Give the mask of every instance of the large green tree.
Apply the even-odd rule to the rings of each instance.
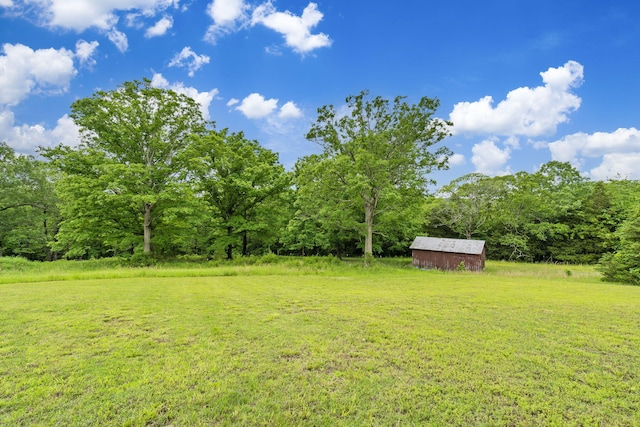
[[[280,229],[283,219],[278,214],[282,207],[280,203],[291,182],[290,177],[279,162],[277,154],[263,147],[256,141],[247,139],[242,132],[231,133],[226,130],[212,131],[198,138],[196,143],[192,146],[190,166],[198,187],[219,218],[217,224],[218,232],[215,236],[214,247],[223,249],[228,259],[232,259],[234,248],[239,248],[243,256],[249,255],[249,240],[251,236],[267,245],[276,241],[278,237],[274,232]]]
[[[634,285],[640,285],[640,208],[635,207],[616,232],[619,238],[619,242],[614,252],[604,255],[601,261],[600,270],[603,274],[605,280],[616,281],[633,284]]]
[[[57,202],[53,188],[55,175],[47,163],[37,160],[33,156],[21,155],[16,154],[13,149],[4,143],[0,141],[0,255],[20,255],[31,259],[50,260],[56,256],[50,250],[50,245],[57,230],[59,219],[59,213],[57,207]]]
[[[323,149],[322,160],[326,182],[318,181],[317,185],[331,184],[332,189],[324,192],[327,197],[337,199],[347,198],[354,203],[360,204],[363,215],[361,233],[363,237],[365,258],[373,255],[373,236],[376,229],[376,217],[387,211],[403,205],[402,201],[424,193],[430,180],[427,176],[432,170],[446,168],[450,151],[445,147],[431,148],[449,135],[449,123],[433,117],[440,103],[437,99],[424,97],[416,104],[409,104],[403,96],[390,101],[379,96],[371,98],[366,90],[359,94],[346,98],[347,113],[343,114],[330,105],[319,107],[317,119],[308,132],[307,138],[320,144]]]
[[[582,201],[588,188],[579,172],[568,163],[553,161],[545,164],[535,173],[519,172],[513,175],[495,178],[503,188],[503,195],[494,205],[487,238],[488,242],[488,252],[492,257],[533,261],[547,261],[562,260],[563,255],[570,249],[573,228],[577,220],[576,214],[580,211]]]
[[[438,191],[438,198],[434,200],[433,206],[429,213],[428,221],[432,227],[445,227],[454,232],[457,237],[462,237],[466,239],[481,235],[487,231],[494,211],[494,207],[505,193],[505,188],[500,181],[478,173],[471,173],[455,179]]]
[[[309,155],[297,160],[294,170],[295,197],[293,214],[282,237],[283,242],[287,248],[305,255],[310,254],[335,253],[338,258],[342,256],[348,246],[358,240],[359,223],[357,218],[361,217],[362,205],[345,193],[343,198],[343,183],[336,179],[329,162],[320,155]]]
[[[78,240],[82,234],[92,233],[84,227],[97,218],[111,223],[136,244],[132,236],[138,234],[130,228],[133,223],[142,231],[142,249],[144,253],[151,253],[154,232],[168,206],[189,192],[183,174],[188,161],[185,154],[195,135],[203,134],[207,127],[199,106],[193,99],[170,90],[153,87],[149,79],[125,83],[113,91],[97,91],[93,96],[75,101],[71,107],[71,116],[80,129],[81,143],[77,148],[61,147],[44,151],[44,155],[53,160],[66,176],[65,183],[75,182],[82,187],[71,193],[65,190],[65,202],[76,207],[67,210],[66,225],[61,231],[68,241]],[[100,236],[99,227],[92,237],[104,241],[115,236]],[[85,221],[73,223],[83,216]]]

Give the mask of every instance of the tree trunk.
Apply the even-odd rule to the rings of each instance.
[[[232,260],[233,258],[233,246],[230,242],[230,244],[228,244],[226,251],[228,260]],[[229,226],[227,228],[227,236],[232,236],[233,232],[233,227]]]
[[[248,256],[248,241],[247,230],[243,231],[242,240],[242,256]]]
[[[43,228],[46,246],[45,244],[45,251],[46,261],[52,261],[52,256],[51,249],[48,244],[49,240],[49,234],[46,216],[46,210],[44,210]]]
[[[151,217],[152,204],[148,203],[144,203],[144,236],[143,253],[151,253],[152,224]]]
[[[373,226],[376,206],[377,204],[377,199],[374,197],[365,199],[364,207],[365,215],[365,225],[366,229],[365,242],[364,252],[365,260],[365,264],[368,264],[368,259],[373,256],[372,251],[372,246]]]

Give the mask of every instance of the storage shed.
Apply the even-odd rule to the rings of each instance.
[[[413,266],[422,268],[446,270],[456,270],[463,262],[466,270],[475,271],[482,271],[485,266],[486,251],[485,250],[485,241],[479,240],[472,240],[426,237],[419,237],[415,238],[410,248],[412,250]]]

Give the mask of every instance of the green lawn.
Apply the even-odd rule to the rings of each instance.
[[[623,426],[640,425],[640,287],[602,283],[592,267],[488,263],[485,273],[421,271],[401,266],[378,266],[368,269],[355,265],[294,262],[257,266],[75,270],[67,263],[37,266],[28,271],[0,270],[0,426],[90,426],[307,425],[312,426],[397,425],[574,425]],[[38,276],[54,281],[36,281]]]

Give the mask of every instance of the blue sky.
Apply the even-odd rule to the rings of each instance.
[[[319,147],[304,138],[318,107],[329,103],[341,109],[347,96],[365,90],[390,99],[402,94],[415,103],[423,96],[436,97],[442,102],[436,116],[454,121],[453,136],[443,142],[456,154],[450,160],[450,171],[434,174],[440,185],[471,171],[494,175],[523,171],[532,172],[549,160],[569,161],[588,178],[599,180],[620,177],[640,179],[640,24],[640,2],[579,0],[497,1],[457,0],[340,1],[166,0],[0,0],[0,138],[21,153],[35,153],[36,147],[77,143],[77,130],[68,115],[70,103],[100,90],[111,90],[126,81],[149,77],[157,87],[170,88],[194,97],[217,127],[240,131],[280,154],[280,161],[289,169],[299,157],[319,151]]]

